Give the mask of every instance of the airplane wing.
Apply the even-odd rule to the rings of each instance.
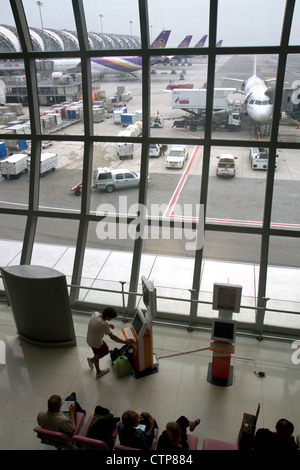
[[[229,77],[221,77],[224,79],[235,81],[242,82],[246,81],[244,79],[240,79]]]

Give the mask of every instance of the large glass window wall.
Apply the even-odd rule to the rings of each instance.
[[[60,269],[68,278],[72,307],[84,311],[99,309],[108,304],[115,305],[125,316],[132,316],[134,306],[141,305],[141,275],[154,281],[158,296],[158,319],[205,327],[216,314],[211,305],[214,282],[241,284],[243,289],[239,328],[257,333],[296,334],[300,327],[299,319],[300,299],[297,287],[300,265],[298,258],[299,226],[297,203],[299,196],[299,116],[298,78],[300,74],[300,36],[296,27],[300,2],[266,1],[263,6],[245,0],[242,11],[237,0],[188,2],[186,10],[179,1],[147,1],[132,0],[124,7],[116,0],[107,4],[82,0],[46,3],[11,0],[3,3],[2,23],[0,27],[1,171],[0,190],[1,266],[12,264],[42,264]],[[13,153],[25,156],[26,166],[20,175],[7,175],[3,164]],[[53,157],[55,163],[44,171],[46,156]]]

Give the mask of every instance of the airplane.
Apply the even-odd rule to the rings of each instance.
[[[173,56],[168,56],[162,57],[160,63],[163,64],[168,64],[172,62],[176,63],[176,64],[182,61],[183,60],[184,61],[186,56],[180,56],[177,55]],[[185,48],[189,47],[192,37],[192,35],[187,35],[179,44],[177,47],[178,48]]]
[[[223,42],[223,40],[219,40],[216,44],[216,47],[221,47],[221,46]],[[207,55],[203,55],[202,58],[207,58]],[[195,47],[204,47],[200,45],[198,46],[196,45]]]
[[[206,43],[207,35],[204,35],[196,44],[194,47],[195,48],[200,47],[198,48],[204,47],[205,41]]]
[[[166,56],[162,58],[161,63],[162,64],[174,65],[175,66],[187,64],[189,65],[188,59],[194,57],[190,55],[176,55],[174,56]],[[191,41],[192,36],[186,36],[184,40],[176,47],[179,48],[188,48]],[[195,45],[194,47],[203,47],[207,38],[207,35],[204,35]]]
[[[142,69],[142,58],[138,56],[126,56],[122,57],[113,57],[91,58],[91,68],[92,72],[97,72],[102,75],[105,74],[113,74],[122,73],[131,74]],[[54,59],[52,60],[47,60],[48,65],[50,61],[52,67],[51,72],[72,73],[80,72],[81,68],[81,63],[76,59]],[[150,46],[151,49],[165,48],[171,32],[170,30],[163,30],[153,42]],[[151,57],[151,65],[152,65],[161,61],[161,56]],[[43,66],[42,61],[36,61],[38,69]]]
[[[256,67],[257,57],[255,56],[254,62],[254,66],[253,75],[246,80],[226,77],[223,78],[226,79],[242,82],[241,92],[244,96],[244,103],[246,107],[246,112],[252,120],[258,123],[262,123],[270,120],[272,115],[273,110],[273,106],[268,95],[269,89],[266,83],[269,81],[273,81],[276,79],[261,80],[256,74]]]

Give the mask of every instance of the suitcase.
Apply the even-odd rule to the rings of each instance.
[[[253,444],[256,427],[258,417],[260,410],[260,404],[259,402],[256,413],[257,414],[253,415],[246,413],[243,414],[243,418],[238,438],[238,442],[239,450],[250,450],[253,448]]]

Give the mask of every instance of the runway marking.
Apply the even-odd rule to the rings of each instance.
[[[197,220],[197,217],[171,214],[179,196],[184,183],[182,177],[174,193],[173,198],[165,213],[163,217],[175,218],[185,220]],[[215,218],[211,218],[207,217],[206,222],[224,223],[229,224],[239,224],[252,225],[263,226],[262,221],[243,220],[235,219]],[[270,227],[293,228],[300,229],[300,224],[274,222],[270,222]],[[40,206],[39,209],[54,209],[58,211],[69,211],[76,212],[80,213],[80,210],[74,209],[57,208],[44,206]],[[0,204],[7,204],[28,207],[28,205],[23,203],[16,203],[4,201],[0,200]],[[193,159],[197,151],[196,147],[192,157]],[[128,214],[118,214],[125,217]]]
[[[80,213],[80,210],[74,209],[63,208],[59,207],[47,206],[39,206],[38,210],[44,209],[47,210],[55,210],[59,212],[65,211],[70,212],[76,212]],[[11,205],[20,206],[27,208],[28,208],[28,204],[23,203],[19,203],[6,201],[1,201],[0,199],[0,204],[7,204]]]
[[[179,197],[187,178],[189,171],[200,146],[198,144],[193,151],[192,155],[180,180],[172,196],[166,211],[164,215],[164,217],[170,217],[173,211]]]

